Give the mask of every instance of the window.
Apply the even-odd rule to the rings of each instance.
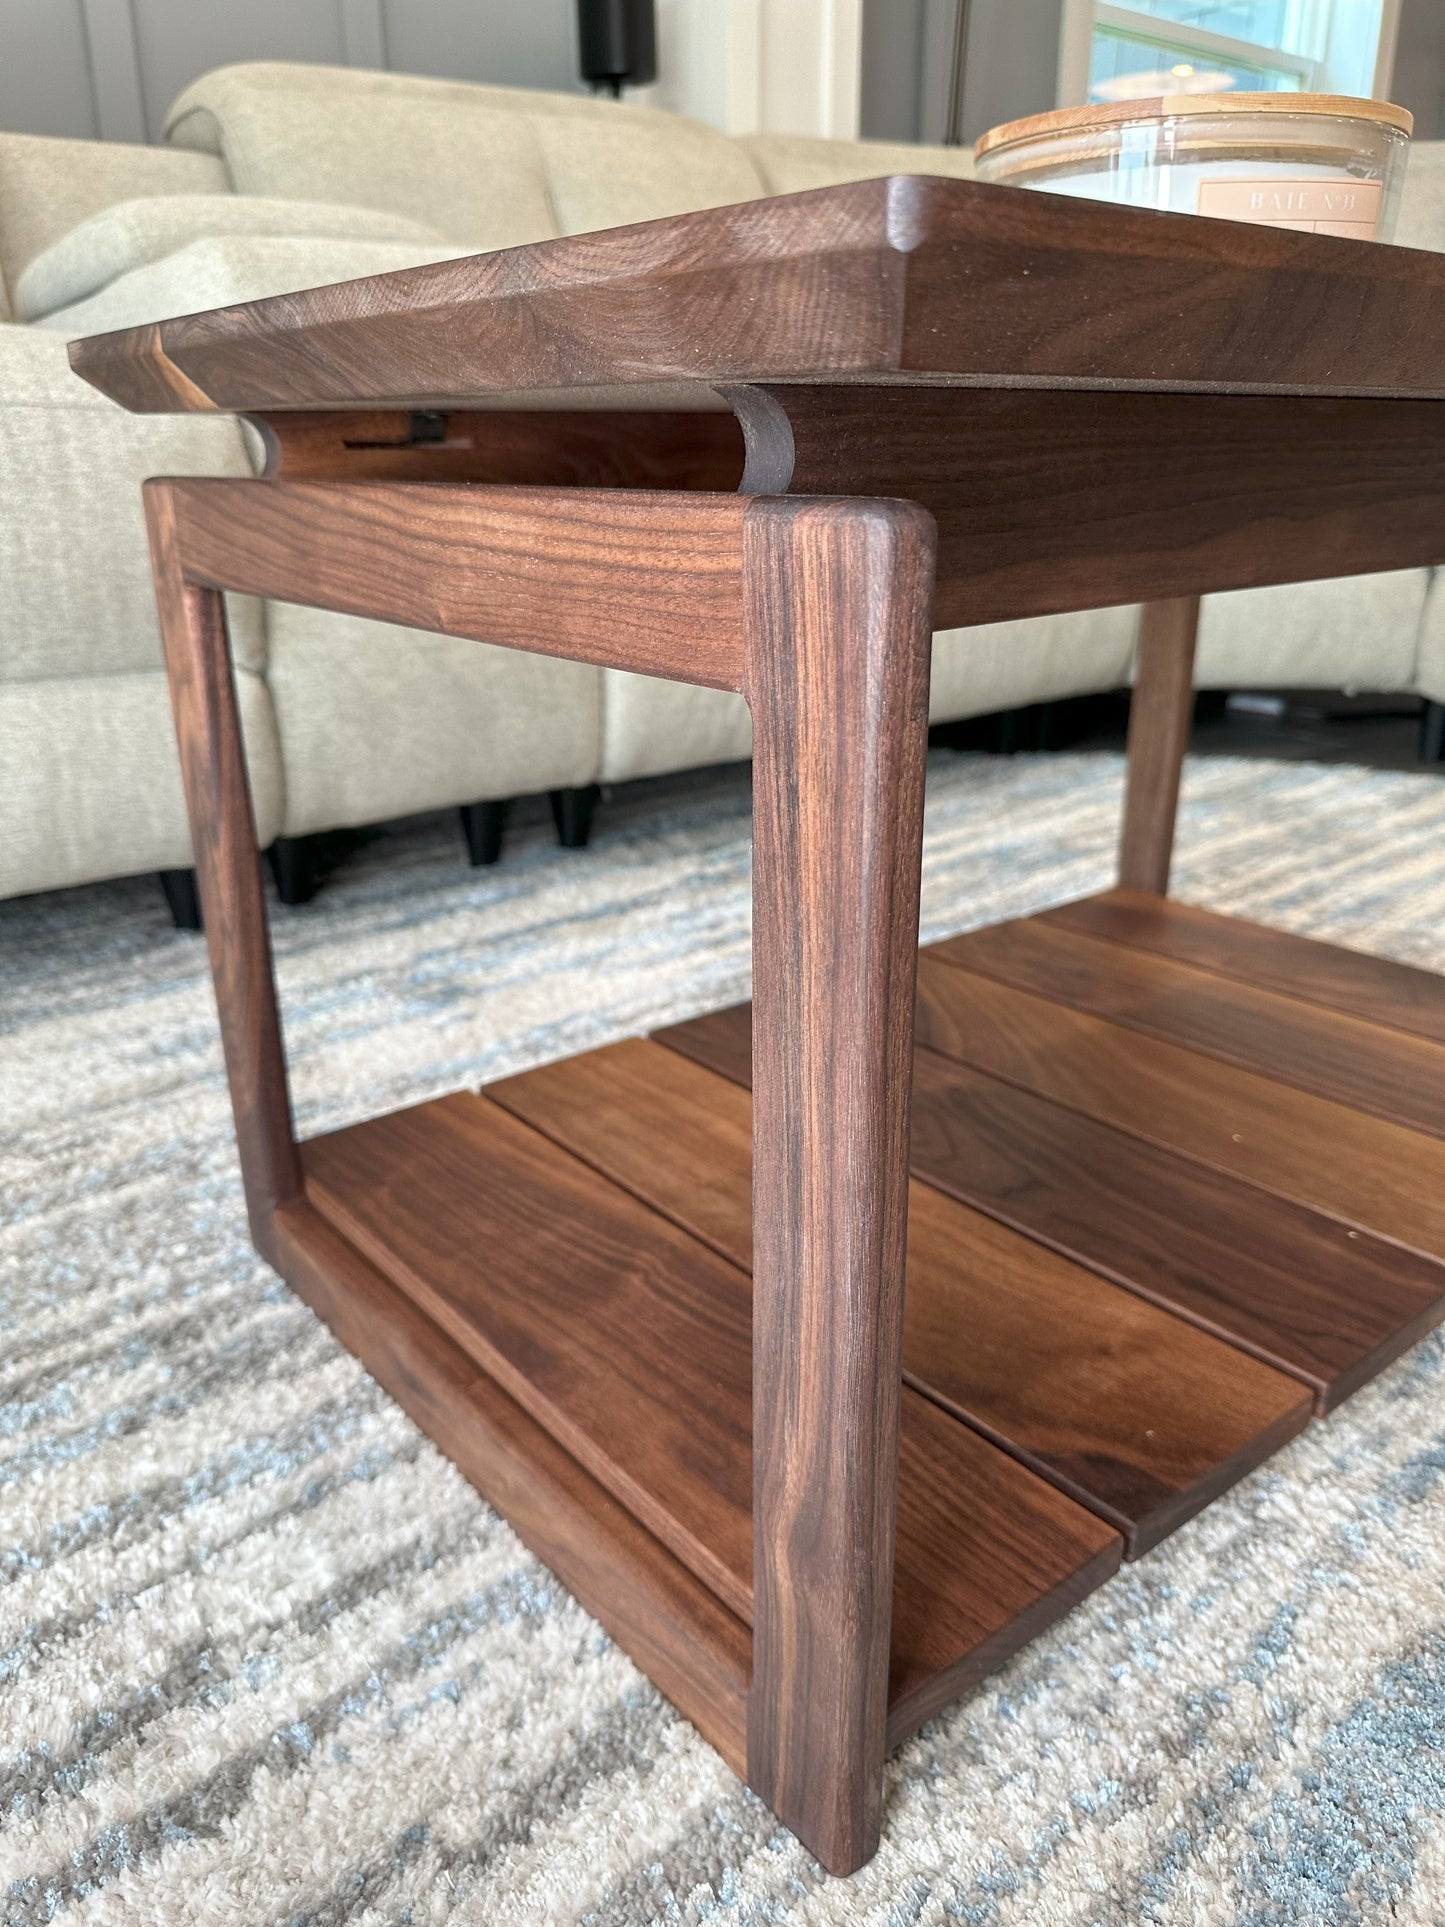
[[[1388,80],[1400,0],[1066,0],[1060,63],[1060,99],[1066,104],[1127,99],[1172,93],[1237,91],[1326,92],[1370,97]]]

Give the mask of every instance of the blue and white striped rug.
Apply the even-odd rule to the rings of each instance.
[[[635,1923],[1301,1924],[1445,1921],[1445,1348],[1433,1339],[1099,1594],[891,1762],[883,1850],[851,1883],[827,1879],[248,1248],[201,942],[169,931],[149,880],[0,904],[0,1887],[9,1923]],[[629,790],[603,811],[589,852],[559,852],[532,811],[495,872],[467,872],[450,823],[412,824],[370,847],[307,910],[276,915],[277,946],[300,1126],[311,1132],[687,1015],[747,992],[748,798],[732,771]],[[1176,888],[1195,901],[1445,969],[1445,786],[1427,776],[1217,760],[1189,772]],[[924,920],[928,937],[1035,908],[1106,883],[1120,786],[1114,757],[980,760],[940,753],[931,767]]]

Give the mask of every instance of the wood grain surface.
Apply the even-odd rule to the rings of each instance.
[[[362,1253],[378,1266],[740,1617],[750,1617],[753,1544],[748,1366],[752,1314],[746,1278],[484,1098],[457,1095],[312,1140],[303,1147],[308,1196]]]
[[[913,504],[754,498],[744,528],[748,700],[753,716],[754,1247],[753,1346],[754,1685],[750,1701],[749,1783],[833,1871],[851,1871],[874,1852],[880,1826],[895,1522],[909,1098],[932,618],[933,525]]]
[[[275,1263],[272,1221],[277,1208],[300,1199],[302,1186],[293,1133],[254,818],[240,728],[222,595],[188,580],[182,530],[174,496],[164,484],[146,488],[145,506],[158,608],[184,792],[219,1018],[251,1236],[260,1252]]]
[[[435,483],[241,481],[202,479],[146,483],[146,490],[168,501],[190,581],[649,674],[736,690],[743,681],[742,526],[749,504],[728,495],[569,489],[483,489]]]
[[[1121,1530],[1134,1554],[1146,1549],[1304,1425],[1312,1402],[1303,1387],[1179,1318],[916,1180],[910,1190],[903,1363],[907,1381],[943,1404]],[[640,1040],[564,1061],[490,1087],[489,1095],[741,1266],[751,1263],[750,1104],[746,1089],[654,1042]]]
[[[1140,612],[1135,679],[1130,702],[1126,788],[1119,858],[1120,884],[1163,896],[1168,887],[1182,764],[1187,749],[1193,713],[1193,671],[1200,605],[1198,595],[1145,604]]]
[[[747,1694],[751,1667],[750,1629],[478,1366],[473,1359],[309,1204],[281,1208],[275,1222],[276,1264],[287,1281],[420,1427],[509,1522],[528,1546],[738,1772],[745,1771]]]
[[[1195,906],[1121,888],[1043,912],[1041,921],[1179,960],[1225,976],[1445,1044],[1445,977],[1420,968],[1218,914]]]
[[[916,1177],[1218,1335],[1312,1387],[1318,1411],[1329,1411],[1445,1316],[1445,1265],[922,1048],[915,1055],[911,1163]],[[749,1229],[723,1173],[737,1157],[738,1106],[716,1106],[710,1160],[705,1126],[691,1133],[676,1114],[671,1121],[669,1164],[691,1150],[688,1212],[693,1229],[720,1250],[735,1254]],[[656,1034],[656,1039],[745,1086],[750,1073],[749,1005],[739,1005]],[[553,1134],[539,1103],[555,1070],[533,1073],[526,1115]],[[635,1149],[624,1121],[610,1108],[615,1163]],[[492,1087],[499,1102],[512,1104],[508,1084]]]
[[[139,410],[437,406],[479,398],[669,384],[684,392],[703,384],[888,375],[905,381],[1037,381],[1424,395],[1445,394],[1445,266],[1434,254],[916,175],[825,188],[430,265],[145,326],[73,345],[76,370],[125,405]]]
[[[861,383],[767,385],[767,407],[743,416],[750,437],[748,474],[772,492],[907,497],[932,512],[938,527],[937,621],[950,626],[1377,570],[1432,565],[1442,559],[1441,481],[1445,468],[1445,402],[1010,388],[913,390]]]
[[[429,480],[521,486],[737,490],[745,467],[741,423],[724,407],[720,412],[485,410],[434,412],[358,410],[276,412],[249,416],[267,448],[266,476],[295,480]]]
[[[1445,1146],[1435,1139],[1172,1043],[1133,1031],[943,962],[924,952],[919,960],[918,1040],[932,1049],[1138,1136],[1426,1254],[1445,1257]]]
[[[698,1246],[696,1267],[678,1269],[679,1232],[619,1190],[613,1203],[629,1226],[657,1234],[653,1258],[619,1272],[617,1247],[573,1217],[577,1186],[601,1182],[547,1142],[519,1186],[515,1167],[456,1161],[457,1126],[502,1124],[518,1140],[535,1136],[479,1097],[460,1095],[314,1140],[303,1147],[314,1203],[287,1211],[281,1255],[286,1276],[630,1651],[645,1653],[665,1691],[684,1673],[677,1702],[737,1762],[741,1719],[731,1696],[750,1665],[751,1541],[728,1526],[735,1492],[749,1493],[750,1352],[746,1325],[715,1303],[720,1289],[747,1307],[748,1279]],[[901,1402],[902,1493],[890,1666],[889,1745],[1035,1635],[1118,1567],[1120,1536],[930,1402],[910,1391]],[[702,1531],[718,1534],[709,1555],[684,1563],[617,1501],[614,1468],[603,1462],[630,1424],[646,1431],[654,1410],[663,1429],[679,1421],[697,1434],[676,1468],[646,1460],[667,1482],[644,1511],[683,1501]],[[572,1236],[582,1253],[539,1294],[530,1291],[539,1244]],[[557,1441],[552,1395],[560,1384],[570,1401],[561,1431],[587,1430],[584,1452],[605,1474],[596,1480]],[[375,1194],[374,1174],[382,1154],[393,1183],[416,1193],[407,1215],[392,1216]],[[523,1396],[514,1401],[476,1359],[504,1347]],[[694,1576],[698,1566],[728,1567],[732,1611]],[[722,1442],[715,1411],[742,1413],[739,1435]],[[549,1208],[537,1194],[534,1170],[558,1178]],[[709,1328],[708,1348],[683,1356],[699,1325]],[[557,1321],[556,1304],[575,1287],[574,1317]],[[644,1343],[629,1322],[640,1309],[649,1319]],[[428,1288],[414,1290],[424,1244]],[[637,1560],[638,1592],[630,1596],[626,1575]],[[424,1314],[417,1297],[430,1296],[440,1316]]]
[[[1171,958],[1111,943],[1057,923],[1027,919],[975,931],[932,947],[931,957],[1222,1060],[1438,1137],[1445,1136],[1445,1046],[1269,990],[1263,990]]]

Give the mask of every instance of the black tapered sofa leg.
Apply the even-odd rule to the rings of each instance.
[[[179,930],[200,931],[203,927],[202,914],[195,870],[191,868],[164,869],[157,873],[175,928]]]
[[[295,837],[277,837],[267,852],[280,901],[286,906],[304,905],[314,897],[319,883],[319,868],[316,838],[308,836]]]
[[[1426,699],[1421,714],[1420,744],[1419,752],[1421,761],[1427,763],[1445,762],[1445,704]]]
[[[459,812],[471,867],[494,865],[500,858],[508,804],[505,799],[483,801],[461,806]]]
[[[559,843],[563,848],[584,848],[588,843],[596,806],[601,794],[600,786],[595,783],[584,786],[551,790],[548,794]]]

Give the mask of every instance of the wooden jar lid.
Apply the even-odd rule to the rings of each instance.
[[[1116,103],[1094,103],[1021,118],[990,129],[978,138],[973,149],[976,157],[1003,146],[1052,134],[1079,131],[1102,131],[1131,123],[1190,116],[1242,115],[1264,113],[1328,117],[1382,124],[1409,135],[1414,127],[1411,112],[1388,102],[1325,94],[1253,92],[1158,96]]]

